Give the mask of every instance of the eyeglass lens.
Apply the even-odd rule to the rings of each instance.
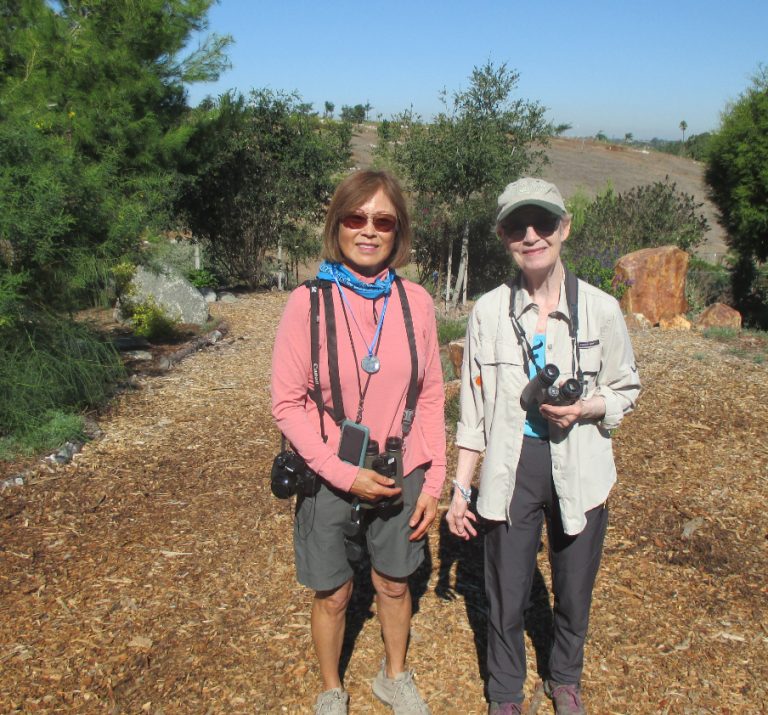
[[[377,215],[370,217],[375,230],[384,233],[392,232],[395,228],[397,223],[396,217],[389,215]],[[350,214],[342,218],[341,222],[344,227],[353,230],[358,230],[363,228],[368,224],[369,216],[362,214]]]

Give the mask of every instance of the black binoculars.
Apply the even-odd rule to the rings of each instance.
[[[403,484],[402,439],[398,437],[388,437],[385,443],[385,451],[379,454],[379,443],[375,440],[369,440],[364,463],[364,467],[394,480],[394,487],[398,487],[402,490]],[[377,508],[384,509],[399,506],[403,502],[402,492],[398,495],[373,502],[367,501],[361,501],[360,508],[367,509]]]
[[[521,405],[526,411],[532,407],[540,404],[569,405],[574,403],[581,397],[583,389],[582,385],[576,378],[570,378],[564,381],[559,387],[555,383],[560,374],[556,365],[549,363],[528,382],[522,392],[520,399]]]
[[[283,450],[274,459],[271,472],[271,490],[275,497],[282,499],[286,499],[296,494],[303,496],[313,496],[317,491],[319,485],[316,473],[308,467],[304,459],[296,453],[290,450]]]

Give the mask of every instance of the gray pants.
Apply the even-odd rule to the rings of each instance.
[[[525,437],[516,476],[516,482],[511,503],[511,524],[499,523],[491,528],[485,538],[485,583],[489,607],[488,628],[488,696],[491,701],[522,703],[526,668],[524,633],[524,612],[528,604],[541,536],[542,524],[546,519],[554,598],[554,641],[549,663],[549,678],[559,684],[576,684],[580,683],[593,586],[599,566],[608,517],[607,507],[602,505],[587,512],[587,527],[577,536],[566,535],[563,530],[557,496],[552,479],[550,450],[547,442]]]

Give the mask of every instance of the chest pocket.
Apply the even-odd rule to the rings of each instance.
[[[484,392],[488,396],[491,391],[497,396],[507,398],[519,394],[523,387],[527,382],[524,363],[520,348],[517,344],[497,341],[492,344],[485,344],[477,354],[477,361],[480,372]]]
[[[579,348],[580,364],[586,386],[586,395],[590,394],[596,387],[598,375],[602,366],[602,347],[599,340],[579,342]]]

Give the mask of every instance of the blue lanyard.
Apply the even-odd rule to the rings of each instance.
[[[370,345],[366,345],[369,359],[373,356],[375,347],[377,343],[383,324],[390,296],[390,294],[386,294],[381,313],[378,321],[374,337]],[[366,339],[356,319],[354,311],[348,300],[342,287],[334,272],[333,277],[340,293],[342,299],[348,308],[352,316],[355,325],[365,345]]]

